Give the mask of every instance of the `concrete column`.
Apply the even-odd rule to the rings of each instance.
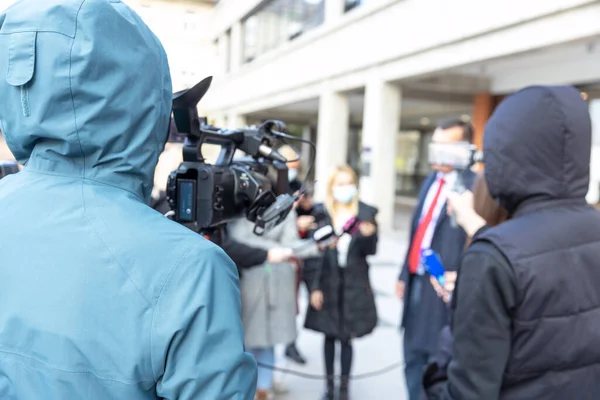
[[[589,203],[595,204],[600,202],[600,100],[591,100],[589,107],[592,123],[592,143],[590,169],[590,183],[588,193],[586,198]]]
[[[327,182],[330,173],[333,167],[346,163],[347,156],[349,129],[349,104],[347,96],[326,88],[320,96],[317,135],[317,147],[316,168],[315,179],[316,177],[315,198],[318,202],[325,200]]]
[[[345,2],[344,0],[325,0],[325,23],[333,22],[340,18],[343,15]]]
[[[242,63],[243,51],[243,29],[242,22],[238,21],[233,25],[231,29],[230,46],[230,71],[233,73],[237,72]]]
[[[400,129],[401,91],[399,87],[384,81],[374,75],[367,83],[365,90],[361,161],[363,165],[360,183],[360,192],[361,200],[378,208],[379,212],[378,222],[382,229],[392,229],[395,211],[395,197],[396,175],[395,165],[396,151],[396,139]]]

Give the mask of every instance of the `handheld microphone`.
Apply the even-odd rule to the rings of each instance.
[[[342,234],[348,233],[346,234],[354,235],[358,233],[360,225],[360,220],[356,217],[352,217],[345,223],[342,230]]]
[[[306,240],[299,246],[293,249],[295,253],[299,252],[307,247],[315,244],[322,247],[326,247],[335,241],[339,239],[339,237],[345,234],[353,235],[359,232],[360,220],[356,217],[352,217],[344,224],[341,235],[337,235],[332,225],[325,225],[317,229],[313,234],[311,239]]]
[[[297,246],[292,248],[295,256],[300,259],[319,257],[320,253],[320,246],[327,246],[331,243],[336,240],[336,235],[331,225],[326,225],[316,230],[310,239],[305,239]]]

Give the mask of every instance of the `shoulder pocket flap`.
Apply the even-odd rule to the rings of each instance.
[[[9,84],[17,87],[26,85],[33,79],[35,67],[35,62],[36,44],[37,32],[21,32],[10,34],[8,69],[6,79]]]

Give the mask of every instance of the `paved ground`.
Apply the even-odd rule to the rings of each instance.
[[[383,369],[396,363],[402,363],[401,337],[397,328],[400,316],[400,304],[393,295],[394,286],[398,275],[400,259],[405,253],[407,245],[407,234],[404,229],[393,233],[384,234],[381,238],[377,256],[372,259],[371,279],[374,290],[377,294],[377,303],[381,324],[372,335],[355,341],[355,352],[353,374],[362,374]],[[402,365],[395,369],[379,376],[353,381],[351,387],[352,400],[406,400],[405,386]],[[323,374],[322,335],[302,329],[299,336],[298,343],[299,350],[308,358],[308,364],[303,367],[290,363],[281,355],[284,349],[279,349],[278,366],[300,372],[311,374]],[[285,383],[289,390],[288,394],[276,398],[282,400],[319,400],[325,384],[321,380],[309,379],[277,372],[276,379]],[[396,226],[406,228],[407,216],[397,216]],[[302,294],[303,310],[307,300],[306,293]],[[299,327],[302,323],[304,317],[299,317]]]

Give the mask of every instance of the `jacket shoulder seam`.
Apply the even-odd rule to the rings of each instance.
[[[104,240],[101,234],[95,229],[88,216],[84,214],[84,217],[88,223],[88,224],[92,230],[98,238],[110,256],[113,261],[126,276],[128,280],[140,295],[146,302],[150,307],[154,307],[152,303],[144,293],[133,280],[130,275],[118,260],[115,255],[111,250]]]
[[[191,245],[183,251],[181,255],[175,263],[171,268],[161,287],[155,303],[152,308],[152,314],[150,330],[150,359],[152,372],[155,379],[158,379],[158,375],[154,369],[153,341],[154,325],[156,314],[156,310],[164,292],[174,273],[179,267],[184,259],[187,258],[194,248],[194,245]]]

